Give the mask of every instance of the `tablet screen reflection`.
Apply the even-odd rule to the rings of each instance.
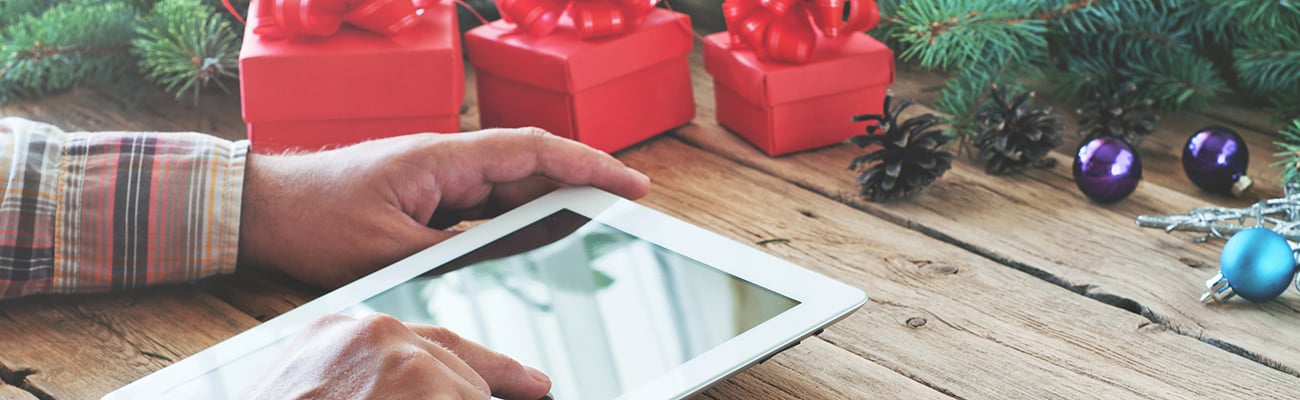
[[[552,392],[557,400],[606,400],[634,390],[686,361],[799,304],[793,300],[573,212],[562,210],[441,266],[430,266],[430,273],[401,284],[338,312],[357,317],[377,312],[390,314],[404,321],[446,326],[459,334],[547,373],[554,383]],[[203,399],[237,398],[277,359],[292,334],[173,388],[165,394],[168,398]]]
[[[795,301],[575,213],[561,211],[450,263],[464,266],[437,276],[424,277],[401,284],[343,312],[355,316],[376,312],[388,313],[408,322],[420,322],[448,327],[465,337],[542,370],[552,378],[554,396],[560,400],[609,400],[651,381],[661,374],[796,305]],[[550,243],[520,253],[520,243]],[[492,259],[502,253],[514,255]]]

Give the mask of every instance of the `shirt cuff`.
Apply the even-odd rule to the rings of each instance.
[[[185,282],[234,271],[238,254],[240,212],[245,168],[249,145],[247,141],[234,142],[196,133],[104,133],[70,133],[62,152],[56,214],[54,291],[64,293],[121,290],[166,283]]]

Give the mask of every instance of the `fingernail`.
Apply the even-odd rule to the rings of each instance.
[[[551,381],[547,375],[541,371],[534,368],[525,366],[525,369],[532,379],[539,383],[550,386]]]

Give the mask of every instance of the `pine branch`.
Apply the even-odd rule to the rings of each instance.
[[[1111,0],[1077,12],[1052,24],[1053,31],[1063,46],[1067,46],[1070,53],[1103,58],[1112,64],[1141,63],[1152,57],[1159,57],[1176,53],[1189,53],[1193,51],[1193,28],[1183,24],[1176,14],[1151,1],[1121,0]]]
[[[1046,9],[1038,12],[1034,14],[1033,18],[1046,21],[1054,20],[1068,15],[1074,12],[1091,6],[1099,0],[1079,0],[1067,3],[1063,5]]]
[[[902,45],[900,58],[906,60],[917,59],[923,67],[945,69],[957,66],[974,65],[988,60],[991,53],[1005,57],[994,61],[1009,63],[1033,62],[1041,58],[1048,45],[1043,36],[1045,29],[1042,21],[1024,18],[1026,10],[1034,10],[1034,1],[1022,0],[983,3],[957,0],[936,0],[933,5],[926,2],[903,2],[892,4],[886,10],[895,13],[887,16],[890,23],[899,26],[892,31],[893,39]]]
[[[1187,17],[1187,23],[1192,26],[1197,26],[1206,43],[1215,43],[1225,48],[1233,48],[1243,34],[1254,32],[1267,32],[1274,34],[1294,33],[1300,26],[1300,2],[1291,1],[1209,0],[1198,0],[1184,9]]]
[[[72,57],[90,57],[118,53],[131,49],[131,45],[126,43],[112,45],[98,46],[80,45],[52,47],[48,46],[44,46],[39,42],[35,42],[30,49],[16,51],[12,55],[13,57],[28,60],[33,63],[38,64],[47,59],[52,59]]]
[[[127,61],[132,27],[136,19],[134,10],[120,2],[85,3],[81,2],[67,2],[53,7],[38,16],[26,15],[4,28],[0,35],[0,103],[16,97],[40,96],[47,93],[86,83],[107,82],[122,74]]]
[[[16,22],[24,16],[41,13],[57,4],[58,0],[0,0],[0,30],[8,25]]]
[[[1255,97],[1265,99],[1278,96],[1296,96],[1300,91],[1300,32],[1294,31],[1288,32],[1264,33],[1252,34],[1240,41],[1241,47],[1233,51],[1235,61],[1233,67],[1239,78],[1239,83],[1254,93]]]
[[[1292,183],[1300,183],[1300,119],[1296,119],[1287,127],[1279,132],[1280,139],[1274,143],[1282,150],[1274,154],[1281,159],[1271,166],[1282,169],[1282,182],[1283,186]]]
[[[1181,0],[1115,1],[1099,2],[1096,6],[1062,19],[1055,26],[1058,58],[1065,64],[1062,82],[1056,85],[1067,96],[1079,96],[1086,92],[1085,82],[1093,82],[1104,88],[1115,88],[1122,84],[1134,84],[1139,88],[1136,96],[1153,99],[1159,109],[1170,111],[1204,109],[1214,102],[1228,88],[1212,61],[1197,52],[1195,28],[1184,23],[1183,11],[1177,11],[1188,2]]]
[[[174,93],[178,100],[186,93],[190,93],[197,104],[200,89],[211,83],[228,92],[221,79],[237,77],[238,55],[240,43],[229,21],[200,0],[164,0],[159,2],[137,31],[141,37],[134,40],[135,53],[141,57],[140,66],[148,78],[163,86],[168,91]]]
[[[1220,94],[1227,91],[1227,84],[1218,76],[1218,72],[1210,60],[1191,53],[1174,53],[1158,58],[1154,58],[1145,63],[1132,63],[1120,69],[1120,73],[1139,88],[1135,95],[1144,98],[1154,99],[1156,108],[1167,111],[1194,110],[1204,110],[1217,101]]]

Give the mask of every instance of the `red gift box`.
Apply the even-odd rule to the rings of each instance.
[[[852,122],[853,115],[882,113],[887,87],[894,82],[893,54],[886,46],[864,33],[849,34],[842,38],[824,39],[827,43],[816,46],[808,63],[801,65],[761,61],[749,49],[733,48],[729,34],[724,32],[707,36],[705,42],[705,67],[715,81],[716,116],[720,124],[743,137],[770,155],[775,156],[840,143],[853,136],[865,133],[866,122]]]
[[[254,152],[272,153],[292,149],[313,150],[341,146],[372,139],[421,132],[457,132],[464,89],[464,70],[454,4],[450,0],[425,1],[420,23],[389,36],[345,25],[330,37],[275,39],[254,31],[259,22],[255,13],[251,13],[240,55],[240,79],[243,113]]]
[[[470,64],[476,68],[480,120],[483,127],[512,127],[537,126],[557,135],[577,140],[603,151],[614,152],[690,121],[695,111],[687,55],[692,47],[689,16],[656,8],[638,29],[625,35],[595,40],[581,40],[569,21],[563,21],[555,31],[545,36],[532,36],[516,30],[515,25],[500,20],[466,32],[466,46]]]

